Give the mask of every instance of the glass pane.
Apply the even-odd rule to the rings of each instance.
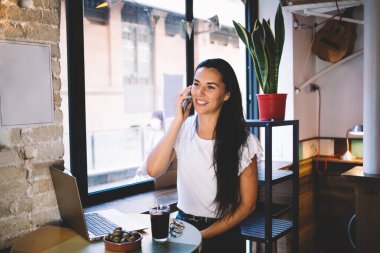
[[[152,179],[142,172],[142,165],[153,145],[157,143],[163,133],[163,115],[170,116],[173,112],[173,98],[170,96],[183,86],[182,80],[185,80],[185,42],[181,26],[181,21],[184,17],[184,11],[185,1],[158,0],[125,1],[108,8],[95,9],[103,0],[84,0],[84,23],[86,102],[87,154],[89,192],[107,189],[146,181]],[[62,88],[61,92],[64,127],[65,167],[70,169],[70,154],[68,118],[68,99],[66,47],[66,24],[64,2],[62,2],[61,15],[61,39],[60,44],[62,69],[61,74]],[[150,24],[150,15],[160,16],[155,27]]]
[[[195,67],[200,62],[209,58],[222,58],[230,63],[237,75],[242,94],[243,104],[243,108],[246,109],[246,78],[245,45],[239,40],[233,25],[232,20],[245,25],[245,6],[241,0],[209,0],[205,1],[199,0],[194,0],[194,39],[194,58]],[[212,20],[216,20],[215,16],[216,14],[219,21],[219,26]]]
[[[166,22],[171,22],[172,17],[177,22],[184,12],[184,3],[178,4],[177,10],[167,10],[168,0],[137,1],[127,1],[121,2],[109,8],[95,9],[97,5],[103,2],[99,0],[85,0],[84,32],[86,96],[86,111],[88,175],[89,192],[93,192],[119,186],[137,183],[152,179],[142,171],[142,165],[153,145],[159,140],[163,133],[164,93],[164,74],[173,74],[184,77],[185,69],[185,40],[180,34],[170,35],[166,33]],[[156,25],[152,26],[150,18],[153,14],[160,17]],[[173,56],[173,47],[175,52]]]

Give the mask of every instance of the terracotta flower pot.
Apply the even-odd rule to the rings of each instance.
[[[258,103],[259,109],[259,120],[284,120],[285,116],[286,100],[287,94],[269,93],[271,94],[257,94]]]

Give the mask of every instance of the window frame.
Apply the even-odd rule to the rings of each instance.
[[[247,119],[259,119],[258,103],[256,98],[255,100],[257,94],[259,94],[259,86],[257,78],[254,69],[254,64],[248,49],[246,49],[246,84],[247,82],[246,90],[247,88],[246,97]],[[245,16],[245,27],[249,27],[249,28],[253,27],[255,22],[258,18],[258,0],[254,0],[250,1],[246,1]],[[253,129],[253,134],[259,138],[260,134],[258,127]]]
[[[72,174],[76,177],[79,191],[83,206],[87,206],[145,192],[154,190],[154,181],[150,181],[131,185],[118,187],[92,193],[88,191],[86,140],[86,120],[85,97],[85,76],[84,43],[83,14],[84,6],[83,1],[71,0],[66,0],[67,63],[68,79],[68,98],[70,154],[70,165]],[[247,95],[246,99],[247,105],[247,119],[258,119],[258,111],[256,99],[253,99],[258,92],[258,86],[253,69],[253,63],[247,49],[246,51]],[[186,35],[186,74],[187,84],[192,83],[194,68],[194,36],[190,36],[190,40]],[[245,9],[245,17],[246,27],[252,27],[253,23],[257,16],[258,0],[255,0],[246,2]],[[186,0],[185,20],[190,22],[193,18],[193,0]]]

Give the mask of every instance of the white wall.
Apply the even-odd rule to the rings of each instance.
[[[318,92],[311,93],[304,89],[297,95],[294,94],[294,88],[300,85],[320,71],[332,64],[319,59],[311,52],[308,59],[308,56],[312,41],[312,32],[308,29],[293,29],[293,21],[292,14],[284,9],[283,13],[285,21],[286,32],[284,50],[280,66],[279,92],[288,93],[286,114],[285,119],[298,119],[300,122],[300,140],[318,136]],[[362,55],[341,65],[312,82],[316,84],[320,87],[321,99],[321,123],[320,136],[325,137],[345,137],[346,130],[355,124],[362,123],[363,107],[363,57]],[[291,129],[278,129],[274,132],[273,159],[281,161],[291,160]],[[261,0],[259,3],[259,15],[260,19],[269,17],[273,27],[278,0]],[[357,25],[357,37],[354,50],[355,52],[363,47],[363,25]],[[301,24],[302,23],[311,25],[322,20],[311,17],[305,17],[297,16]],[[361,19],[363,15],[362,9],[355,11],[354,16],[356,18]]]
[[[328,137],[345,137],[347,129],[358,123],[363,123],[363,53],[361,55],[341,65],[317,79],[316,82],[320,87],[322,99],[321,118],[321,136]],[[357,37],[355,43],[354,52],[363,49],[363,25],[357,25],[356,31],[357,33]],[[331,65],[331,64],[318,59],[316,60],[316,71],[318,72]],[[354,14],[356,18],[363,19],[363,8],[357,9]]]
[[[294,78],[294,87],[298,87],[310,78],[316,74],[315,66],[316,56],[311,52],[312,34],[312,30],[310,29],[298,28],[293,30],[293,51],[294,59],[293,64],[295,72],[293,72]],[[317,136],[318,130],[317,126],[318,94],[309,92],[304,88],[300,93],[294,96],[294,119],[298,119],[300,122],[300,140]],[[299,16],[298,19],[299,23],[312,26],[314,22],[314,18],[307,18]]]
[[[346,131],[354,125],[363,122],[363,54],[326,73],[311,83],[317,84],[320,88],[321,98],[321,109],[320,136],[325,137],[345,137]],[[301,85],[305,81],[332,64],[328,62],[321,60],[311,53],[308,64],[305,64],[307,58],[307,54],[311,44],[311,32],[308,30],[302,30],[298,29],[293,33],[294,45],[294,83],[296,87]],[[306,87],[299,94],[295,96],[295,118],[300,120],[300,140],[318,136],[318,93],[309,93]],[[357,25],[357,37],[355,43],[354,52],[363,48],[363,25]],[[301,23],[311,24],[325,20],[318,18],[297,16]],[[354,13],[354,18],[363,19],[363,8],[357,8]],[[306,71],[302,70],[307,67]]]

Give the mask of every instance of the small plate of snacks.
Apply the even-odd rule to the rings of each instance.
[[[142,246],[141,245],[142,236],[139,232],[135,231],[126,231],[121,228],[122,227],[117,227],[112,233],[110,233],[103,238],[104,243],[107,250],[117,252],[124,252],[133,250]]]

